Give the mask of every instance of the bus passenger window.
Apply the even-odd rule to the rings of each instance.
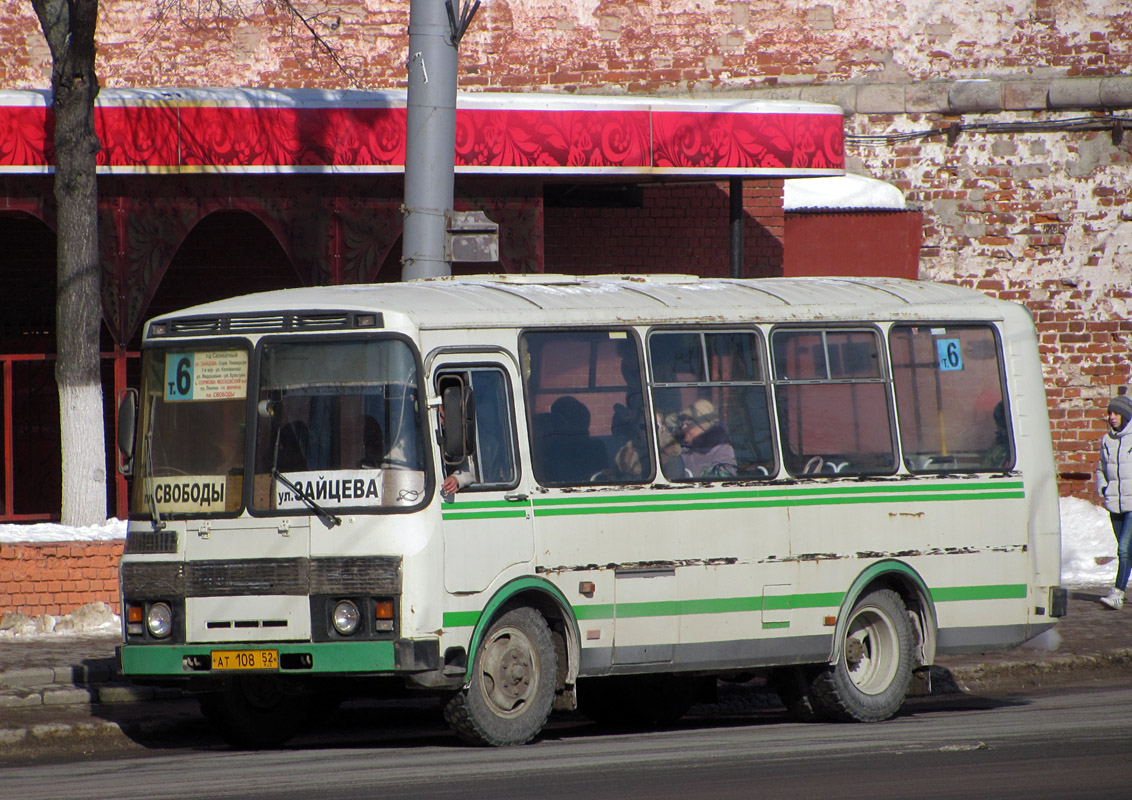
[[[889,398],[876,331],[869,329],[845,330],[777,329],[772,335],[776,400],[785,466],[792,475],[829,477],[850,475],[891,474],[897,469]]]
[[[1013,468],[1014,458],[1009,411],[1004,396],[1000,350],[994,328],[986,325],[897,325],[889,335],[901,442],[905,467],[912,472],[1003,472]]]
[[[750,331],[654,331],[649,338],[652,398],[656,414],[657,438],[662,471],[667,481],[769,478],[777,472],[767,391],[758,335]]]
[[[543,485],[554,486],[633,483],[651,480],[649,440],[645,426],[639,355],[635,339],[628,330],[558,330],[550,332],[527,332],[521,336],[521,352],[530,413],[531,447],[535,478]]]
[[[503,370],[495,367],[473,367],[465,369],[447,371],[437,374],[437,386],[440,391],[448,383],[455,380],[471,387],[475,404],[475,448],[464,463],[446,468],[447,474],[456,474],[461,489],[467,491],[513,488],[517,482],[513,409],[509,382]]]

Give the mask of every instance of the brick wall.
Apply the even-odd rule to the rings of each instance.
[[[544,254],[546,271],[573,274],[693,272],[705,276],[728,276],[730,267],[729,190],[727,184],[684,186],[646,187],[642,193],[640,207],[547,207],[544,211]],[[754,180],[744,182],[743,192],[745,209],[744,244],[745,275],[751,277],[781,274],[784,222],[781,180]]]
[[[856,168],[900,186],[910,203],[923,207],[925,217],[921,278],[959,282],[1001,298],[1025,304],[1034,315],[1038,328],[1061,492],[1088,497],[1098,438],[1105,432],[1105,408],[1109,398],[1132,382],[1132,210],[1125,200],[1132,191],[1132,148],[1127,140],[1115,143],[1110,132],[1020,131],[998,134],[964,133],[951,145],[941,135],[895,147],[852,147]],[[849,121],[852,132],[907,132],[947,125],[948,118],[936,115],[856,116]],[[979,122],[1026,126],[1080,115],[1044,112],[983,113]]]
[[[118,562],[123,550],[123,542],[0,543],[0,612],[11,610],[34,616],[41,614],[61,615],[70,613],[84,604],[99,601],[106,602],[117,614],[119,609],[118,584]]]

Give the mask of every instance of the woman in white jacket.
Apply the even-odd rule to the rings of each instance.
[[[1114,588],[1099,601],[1115,611],[1122,608],[1132,565],[1132,425],[1128,424],[1132,417],[1132,398],[1126,395],[1117,395],[1108,405],[1108,419],[1111,429],[1101,440],[1099,462],[1096,475],[1096,485],[1105,507],[1109,511],[1117,544],[1118,565]]]

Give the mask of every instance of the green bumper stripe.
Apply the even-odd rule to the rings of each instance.
[[[395,669],[394,643],[390,641],[377,642],[281,643],[215,643],[207,645],[127,645],[120,649],[123,674],[135,676],[175,676],[240,674],[232,671],[215,672],[185,671],[182,660],[186,656],[206,656],[215,650],[251,650],[274,649],[282,656],[286,654],[311,654],[313,664],[311,669],[278,670],[279,674],[299,675],[320,673],[391,672]]]

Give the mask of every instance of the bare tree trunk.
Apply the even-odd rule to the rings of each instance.
[[[31,0],[53,57],[52,83],[55,124],[55,168],[54,191],[58,209],[57,272],[56,378],[59,390],[62,456],[62,523],[72,525],[100,524],[106,520],[106,470],[102,391],[100,374],[101,274],[98,254],[96,156],[100,146],[94,127],[94,101],[99,89],[95,69],[95,33],[98,0]]]

